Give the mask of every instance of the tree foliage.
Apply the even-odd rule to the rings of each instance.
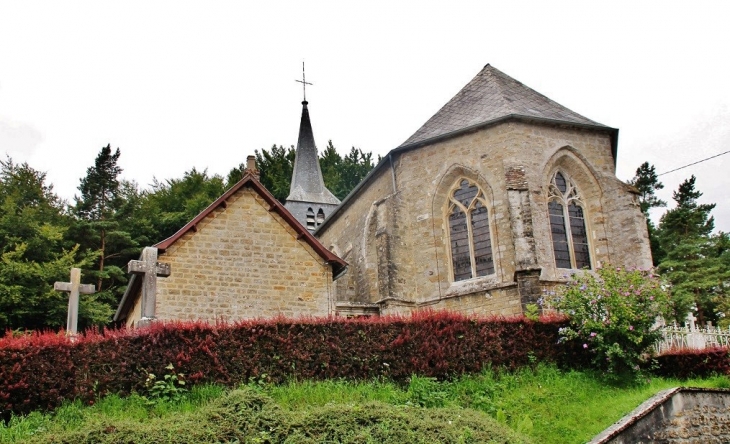
[[[727,302],[728,287],[730,283],[730,254],[728,238],[726,233],[713,234],[714,220],[710,214],[716,204],[701,204],[697,201],[703,194],[695,188],[696,176],[692,176],[681,183],[673,195],[676,207],[667,211],[662,217],[657,232],[657,237],[664,256],[659,264],[658,270],[671,286],[672,300],[675,318],[681,321],[690,310],[696,310],[698,321],[702,324],[708,321],[715,323],[721,320],[727,323],[730,312],[724,312],[729,308]]]
[[[65,325],[68,300],[67,294],[54,291],[53,284],[57,281],[68,281],[70,268],[76,266],[85,266],[89,262],[78,259],[78,247],[69,244],[66,236],[71,220],[64,212],[62,203],[45,182],[45,174],[33,169],[25,163],[19,165],[8,159],[0,164],[0,329],[30,329],[57,328]],[[79,323],[81,327],[108,322],[111,312],[110,306],[99,301],[96,295],[84,295],[80,302]]]
[[[657,266],[665,254],[661,247],[657,235],[657,228],[650,218],[650,208],[666,207],[666,202],[660,199],[656,195],[656,191],[663,189],[664,185],[659,181],[654,166],[645,161],[637,168],[635,176],[628,183],[636,188],[639,193],[639,205],[646,218],[647,224],[647,228],[654,265]]]
[[[71,205],[60,200],[46,182],[45,174],[34,170],[26,164],[17,165],[10,159],[0,163],[0,328],[59,328],[65,325],[68,294],[52,290],[55,281],[68,281],[70,268],[82,267],[82,281],[95,283],[97,293],[80,297],[79,328],[109,323],[128,281],[126,266],[129,260],[136,259],[144,246],[152,245],[172,235],[243,177],[245,164],[232,168],[227,178],[193,168],[178,178],[154,181],[150,189],[141,190],[136,183],[121,179],[120,148],[113,150],[109,144],[101,149],[78,183],[79,194]],[[343,198],[372,169],[371,154],[354,148],[344,157],[340,156],[330,141],[321,158],[326,184],[338,197]],[[262,183],[282,202],[289,193],[295,153],[294,149],[275,145],[269,150],[255,151]]]
[[[320,155],[320,165],[325,185],[333,194],[341,200],[347,196],[374,167],[372,155],[354,147],[344,157],[339,154],[330,140]],[[269,152],[265,149],[255,151],[257,167],[260,171],[262,184],[280,201],[284,202],[289,194],[295,158],[295,152],[294,147],[286,148],[274,145]],[[232,170],[228,177],[229,184],[235,183],[234,179],[240,179],[245,166],[243,164]]]
[[[138,213],[145,218],[145,222],[149,229],[147,235],[153,243],[161,241],[172,235],[224,193],[227,188],[226,181],[219,175],[208,176],[207,170],[199,171],[194,167],[179,179],[169,179],[161,182],[155,179],[152,185],[152,189],[143,193]]]
[[[97,292],[95,297],[104,302],[111,308],[115,308],[121,297],[128,279],[126,271],[126,263],[138,254],[145,238],[138,239],[134,237],[130,228],[135,222],[133,207],[137,191],[136,184],[122,181],[118,177],[123,169],[117,164],[121,154],[118,147],[114,152],[108,144],[101,149],[94,161],[94,165],[87,168],[86,176],[80,179],[79,191],[82,195],[76,196],[73,211],[75,218],[69,230],[70,238],[79,245],[85,259],[91,266],[83,272],[94,277]]]

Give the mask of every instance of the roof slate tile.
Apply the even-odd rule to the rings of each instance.
[[[474,126],[509,116],[519,116],[544,119],[576,124],[596,126],[604,126],[572,111],[487,64],[473,79],[406,141],[400,147],[414,144],[462,130]]]

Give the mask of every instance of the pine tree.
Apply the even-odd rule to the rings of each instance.
[[[658,229],[658,237],[661,247],[667,253],[658,266],[662,275],[671,285],[672,301],[676,318],[681,321],[690,309],[696,309],[698,321],[702,324],[708,321],[716,322],[725,315],[719,308],[726,305],[727,289],[730,279],[727,235],[723,233],[712,235],[714,220],[710,214],[716,204],[701,204],[697,202],[703,193],[695,189],[696,178],[693,176],[683,182],[673,194],[673,198],[677,205],[662,216]]]
[[[97,292],[111,307],[115,308],[124,284],[129,280],[124,269],[128,260],[139,254],[144,240],[133,237],[131,226],[135,223],[135,214],[127,199],[136,195],[136,184],[120,181],[119,176],[123,169],[117,165],[121,153],[118,147],[113,153],[109,144],[101,149],[94,162],[94,166],[88,168],[86,176],[80,179],[79,189],[81,196],[75,196],[75,208],[76,222],[72,228],[72,236],[93,259],[96,265],[94,273],[96,278]]]
[[[655,167],[647,162],[644,162],[636,171],[635,177],[628,182],[638,189],[639,193],[639,197],[640,207],[643,213],[648,217],[650,208],[666,207],[667,203],[656,196],[655,192],[664,188],[664,185],[658,180],[658,176],[655,171]]]
[[[657,228],[650,218],[649,210],[652,208],[666,207],[667,203],[656,196],[655,192],[664,188],[664,185],[659,181],[654,166],[645,161],[636,171],[635,177],[628,182],[636,188],[639,192],[639,201],[640,207],[646,218],[647,222],[647,229],[649,236],[653,262],[655,266],[664,258],[665,253],[660,244],[657,234]]]

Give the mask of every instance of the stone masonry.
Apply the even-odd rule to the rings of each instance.
[[[171,239],[157,244],[161,251],[159,260],[169,264],[172,271],[170,276],[157,280],[156,320],[220,320],[229,321],[281,315],[289,317],[312,316],[327,316],[333,312],[334,304],[332,284],[333,270],[344,268],[345,263],[327,251],[270,195],[265,199],[263,186],[254,179],[246,178],[251,186],[242,185],[230,195],[224,196]],[[114,319],[133,326],[141,316],[139,292],[131,282],[128,290],[130,302],[123,301]]]
[[[635,191],[615,177],[615,131],[586,119],[563,123],[534,117],[524,118],[510,114],[483,125],[394,149],[315,233],[323,243],[350,263],[347,275],[336,281],[337,310],[351,312],[355,306],[379,307],[381,313],[400,313],[422,308],[447,309],[468,313],[507,315],[521,313],[525,304],[536,302],[543,289],[564,281],[575,270],[556,268],[548,212],[548,187],[554,172],[560,171],[576,183],[582,200],[591,253],[591,269],[604,265],[651,267],[651,258],[645,220],[639,209]],[[448,201],[454,188],[463,178],[475,183],[484,191],[488,210],[495,273],[487,276],[457,281],[453,279],[448,236]],[[552,106],[565,116],[572,113],[551,101],[542,107]],[[470,90],[469,104],[478,92]]]

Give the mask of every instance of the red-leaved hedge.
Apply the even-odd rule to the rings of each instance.
[[[533,322],[520,318],[490,318],[476,319],[448,313],[418,313],[408,318],[388,317],[364,319],[327,318],[290,320],[281,318],[213,325],[200,322],[157,323],[146,329],[107,331],[103,333],[88,332],[73,342],[55,333],[34,334],[16,338],[9,335],[0,339],[0,409],[4,414],[53,409],[64,400],[78,398],[87,401],[109,393],[129,394],[133,391],[143,391],[147,373],[166,374],[165,367],[171,364],[191,383],[210,382],[231,385],[252,380],[279,382],[289,379],[323,379],[330,378],[363,379],[384,378],[402,382],[413,374],[441,378],[480,371],[486,366],[514,369],[534,361],[573,363],[586,361],[582,351],[572,346],[558,343],[558,328],[565,325],[565,319],[553,318]]]
[[[710,348],[712,349],[692,350],[694,349],[673,350],[655,358],[659,366],[653,371],[658,375],[668,377],[684,378],[695,377],[704,377],[717,374],[724,375],[730,375],[730,356],[727,348]]]
[[[415,374],[443,379],[467,373],[479,372],[487,366],[512,370],[536,362],[552,362],[572,368],[588,366],[590,355],[578,344],[558,342],[558,329],[567,325],[565,318],[547,318],[534,322],[521,318],[470,318],[445,312],[415,314],[410,317],[387,317],[360,319],[329,318],[292,320],[283,318],[211,325],[203,322],[158,323],[144,329],[88,332],[72,341],[55,332],[14,337],[11,333],[0,339],[0,413],[7,418],[9,414],[53,409],[65,400],[78,398],[88,402],[110,393],[125,395],[134,391],[143,392],[147,374],[165,375],[170,363],[191,383],[217,383],[230,386],[253,380],[279,382],[291,379],[320,379],[337,378],[367,380],[376,378],[403,381]],[[727,350],[672,353],[658,358],[660,375],[683,377],[693,375],[730,374],[730,361]]]

